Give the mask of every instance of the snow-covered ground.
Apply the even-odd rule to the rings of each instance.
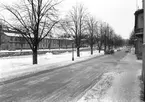
[[[134,52],[130,53],[124,58],[121,61],[116,67],[116,70],[115,70],[105,73],[104,74],[100,81],[95,84],[97,85],[93,86],[89,91],[88,90],[82,98],[77,101],[79,102],[141,102],[140,97],[140,90],[141,90],[140,86],[140,82],[139,77],[141,74],[141,63],[143,62],[136,60],[135,54],[134,56],[133,53]]]
[[[136,60],[135,55],[132,54],[134,53],[129,53],[126,57],[122,59],[120,63],[116,66],[116,70],[114,70],[104,74],[100,81],[88,91],[85,94],[82,98],[77,101],[79,102],[140,102],[139,96],[140,90],[139,84],[140,84],[138,77],[141,73],[141,61]],[[80,58],[76,57],[76,51],[74,56],[75,61],[72,61],[72,53],[68,52],[62,54],[56,55],[51,54],[53,53],[49,53],[42,55],[38,55],[38,60],[39,64],[37,65],[32,65],[32,56],[16,56],[5,58],[0,58],[0,78],[8,78],[18,75],[31,73],[36,72],[42,70],[46,70],[73,63],[91,58],[96,56],[103,55],[103,50],[101,53],[97,53],[99,52],[95,50],[93,55],[90,54],[90,51],[81,51],[81,56]]]
[[[140,84],[139,80],[136,80],[136,76],[137,78],[140,74],[141,75],[140,71],[136,72],[129,72],[119,73],[111,72],[104,74],[104,75],[101,80],[86,93],[78,102],[141,102],[140,99],[140,90],[141,90],[139,86]]]
[[[33,51],[31,49],[23,49],[23,50],[0,50],[0,52],[20,52],[23,51],[23,52],[26,52],[26,51]],[[64,50],[64,49],[40,49],[38,51],[52,51],[52,50]],[[67,50],[65,49],[65,50]],[[68,50],[70,50],[68,49]]]
[[[103,96],[105,96],[107,90],[112,86],[112,81],[113,83],[114,78],[116,75],[116,73],[114,72],[108,72],[110,73],[105,73],[99,82],[96,82],[98,83],[94,86],[87,92],[86,93],[78,102],[115,102],[113,101],[108,101],[108,99],[104,98],[106,99],[102,99]]]
[[[0,50],[0,54],[2,52],[31,52],[33,50],[29,49],[24,49],[22,50]],[[61,49],[40,49],[37,51],[53,51],[60,50],[58,51],[65,50],[72,50],[72,48],[65,49],[59,48]],[[83,47],[85,48],[80,48],[83,49],[89,49],[89,47]]]
[[[0,58],[0,79],[14,76],[26,73],[39,71],[41,70],[45,70],[60,66],[65,65],[79,61],[87,59],[91,57],[102,55],[105,53],[102,50],[100,54],[98,51],[94,51],[94,54],[92,55],[91,56],[90,51],[81,51],[80,56],[81,56],[80,58],[76,57],[76,52],[74,52],[74,57],[75,61],[72,61],[72,53],[70,52],[63,53],[58,55],[54,55],[51,53],[47,53],[43,55],[39,55],[38,58],[38,65],[32,65],[32,57],[31,55],[23,56],[16,56],[10,57]]]

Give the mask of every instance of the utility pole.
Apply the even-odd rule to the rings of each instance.
[[[0,48],[1,50],[2,38],[1,40],[2,30],[2,25],[0,25]]]
[[[72,61],[74,61],[74,42],[72,42]]]
[[[143,52],[142,50],[143,54],[143,60],[142,73],[142,77],[144,84],[145,82],[145,12],[144,14],[145,8],[145,4],[144,0],[143,0],[142,4],[143,2],[143,14],[144,18],[143,16],[144,20],[143,33]]]

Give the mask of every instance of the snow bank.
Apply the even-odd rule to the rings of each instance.
[[[98,82],[97,83],[94,87],[93,85],[93,89],[92,87],[91,90],[90,90],[79,100],[77,101],[80,102],[109,102],[109,101],[100,101],[101,98],[106,94],[106,90],[107,90],[111,87],[113,80],[116,75],[116,73],[114,72],[108,72],[110,73],[105,73],[102,77],[100,81]],[[110,102],[113,102],[111,100]]]
[[[72,62],[72,54],[71,52],[67,52],[55,55],[51,53],[47,53],[43,55],[39,55],[38,58],[38,65],[32,65],[32,57],[31,55],[25,56],[16,56],[5,58],[0,58],[0,78],[7,77],[10,75],[15,74],[29,72],[29,71],[33,72],[41,70],[45,70],[47,68],[51,68],[51,66],[58,66],[67,64],[72,63],[83,60],[87,59],[91,57],[98,56],[104,54],[104,52],[98,53],[98,51],[94,51],[94,55],[92,56],[90,55],[90,51],[81,51],[81,57],[76,57],[76,53],[74,50],[74,57],[75,61]],[[44,68],[41,67],[43,66]]]
[[[87,92],[86,93],[78,102],[141,102],[140,99],[140,89],[141,91],[140,85],[140,81],[138,77],[141,75],[141,61],[137,61],[135,56],[133,52],[129,53],[128,54],[128,55],[121,60],[121,64],[120,62],[115,68],[117,69],[110,72],[104,74],[100,81],[96,83],[96,85]]]

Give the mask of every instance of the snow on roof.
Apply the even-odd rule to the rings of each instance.
[[[17,33],[9,32],[4,32],[5,35],[13,37],[22,37],[22,35]],[[52,37],[47,36],[47,37],[44,38],[49,39],[60,39],[73,40],[72,38],[64,38]]]
[[[21,37],[21,35],[16,33],[6,32],[3,33],[8,36]]]

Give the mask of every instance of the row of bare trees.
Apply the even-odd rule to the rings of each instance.
[[[113,47],[118,47],[123,45],[124,41],[121,37],[122,36],[116,35],[116,34],[112,27],[108,24],[104,22],[98,21],[97,21],[95,17],[94,17],[88,13],[87,12],[83,5],[75,5],[77,6],[73,7],[69,14],[60,22],[62,28],[67,34],[72,35],[75,41],[75,43],[77,50],[77,55],[79,58],[80,54],[80,50],[79,50],[82,45],[84,41],[89,45],[91,50],[91,54],[93,54],[93,47],[96,46],[100,53],[103,47],[104,51],[111,49],[115,48]]]
[[[72,37],[74,40],[75,46],[77,50],[77,55],[79,58],[80,54],[80,49],[84,41],[88,43],[91,49],[91,54],[93,54],[93,48],[95,44],[98,47],[99,51],[104,47],[104,51],[108,48],[120,46],[121,45],[117,42],[123,41],[121,37],[115,34],[114,30],[107,24],[103,22],[99,21],[96,20],[95,17],[91,16],[84,7],[83,5],[77,5],[71,9],[67,16],[63,19],[59,19],[57,5],[61,3],[61,1],[55,0],[22,0],[20,4],[10,5],[3,5],[4,9],[10,12],[14,18],[13,21],[5,20],[4,20],[6,24],[7,25],[13,30],[20,33],[25,39],[30,46],[32,50],[33,54],[33,64],[37,64],[37,52],[39,44],[44,38],[49,36],[53,34],[52,29],[56,28],[57,27],[62,30],[65,31],[66,36]]]
[[[133,46],[135,46],[135,41],[136,39],[134,29],[130,34],[130,36],[128,40],[128,45]]]

